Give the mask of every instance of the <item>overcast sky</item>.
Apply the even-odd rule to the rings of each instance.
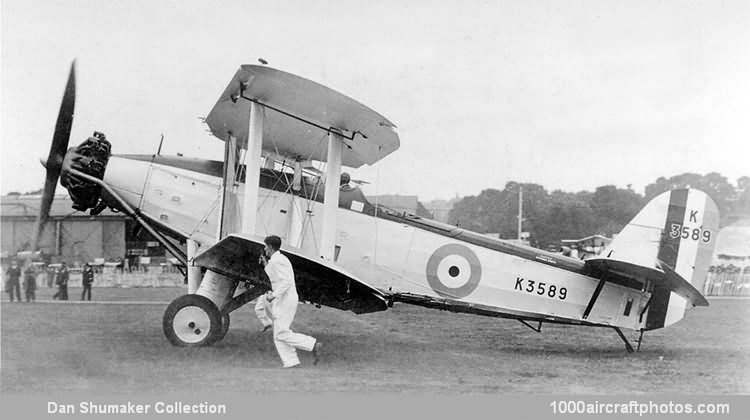
[[[70,61],[77,57],[78,93],[71,145],[80,143],[95,130],[106,132],[115,153],[155,153],[162,132],[166,138],[162,153],[221,159],[223,144],[206,133],[206,127],[197,117],[208,113],[241,63],[255,64],[261,56],[274,67],[317,81],[352,97],[383,114],[398,126],[402,148],[376,165],[352,171],[354,177],[373,181],[366,193],[418,194],[421,200],[478,194],[483,188],[502,188],[507,181],[536,182],[551,190],[578,191],[608,184],[631,185],[638,191],[660,176],[718,171],[734,183],[739,176],[750,175],[750,7],[748,1],[339,1],[52,1],[2,0],[2,193],[42,188],[44,175],[37,158],[47,155]]]

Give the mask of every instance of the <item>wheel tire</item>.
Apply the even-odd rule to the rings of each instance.
[[[219,310],[211,300],[203,296],[194,294],[187,294],[179,297],[170,303],[164,314],[163,321],[163,330],[166,337],[173,345],[183,347],[192,347],[207,346],[216,342],[218,337],[222,336],[222,316]]]
[[[222,315],[221,320],[221,327],[215,338],[215,342],[221,341],[226,335],[229,329],[230,325],[230,317],[228,313]]]

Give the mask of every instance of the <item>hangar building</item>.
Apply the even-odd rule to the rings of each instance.
[[[128,252],[138,255],[164,256],[164,251],[157,242],[137,238],[134,234],[135,222],[123,214],[114,212],[108,209],[95,216],[91,216],[87,213],[74,210],[70,198],[66,196],[56,196],[39,245],[42,252],[49,257],[52,263],[64,261],[73,266],[102,259],[110,261],[125,257]],[[34,226],[41,202],[41,195],[5,195],[0,198],[0,249],[4,260],[18,252],[29,249]]]

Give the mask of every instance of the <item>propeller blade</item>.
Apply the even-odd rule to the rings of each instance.
[[[75,61],[73,61],[59,111],[49,155],[45,163],[46,171],[45,184],[40,209],[35,228],[31,252],[37,251],[39,242],[54,198],[55,190],[61,173],[62,165],[68,146],[73,121],[75,104]]]
[[[54,197],[54,195],[58,179],[48,174],[46,178],[42,196],[42,200],[37,221],[35,232],[36,232],[35,241],[32,248],[32,252],[37,250],[38,242],[42,234],[44,225],[46,224],[53,199],[48,199],[48,197]]]

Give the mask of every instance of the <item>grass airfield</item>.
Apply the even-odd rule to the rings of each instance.
[[[750,299],[709,299],[711,307],[691,309],[684,320],[672,327],[646,333],[640,353],[628,354],[613,329],[544,325],[540,335],[515,321],[437,311],[400,304],[385,312],[357,316],[351,313],[301,304],[292,328],[318,338],[325,346],[324,359],[315,367],[309,354],[301,353],[302,369],[282,370],[270,333],[262,333],[249,304],[232,314],[231,328],[225,339],[212,347],[191,349],[173,347],[163,336],[161,324],[166,302],[184,293],[182,288],[93,289],[95,300],[122,304],[76,303],[81,289],[70,288],[71,303],[10,303],[6,293],[2,297],[0,331],[0,389],[4,394],[78,392],[93,394],[151,393],[217,391],[239,391],[257,394],[285,392],[455,394],[667,394],[750,394]],[[49,299],[53,289],[41,288],[36,295],[39,300]],[[636,332],[624,331],[635,347]],[[130,301],[154,303],[126,304]]]

